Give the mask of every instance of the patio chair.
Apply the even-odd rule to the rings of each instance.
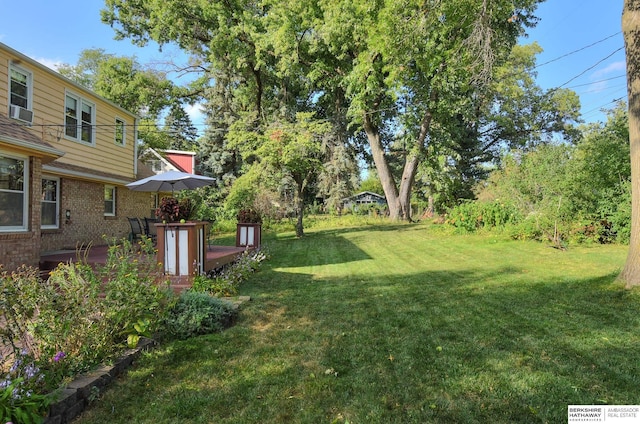
[[[144,230],[147,237],[151,238],[154,244],[156,243],[157,239],[157,229],[155,225],[160,220],[153,218],[149,218],[145,217],[144,220]]]
[[[129,236],[129,238],[131,242],[136,242],[142,239],[142,237],[145,233],[142,225],[140,221],[137,217],[133,217],[135,218],[128,218],[131,228],[131,232]]]

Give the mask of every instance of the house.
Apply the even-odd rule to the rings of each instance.
[[[354,195],[349,197],[342,200],[343,210],[352,210],[357,211],[359,207],[364,206],[376,205],[381,206],[386,206],[387,202],[385,197],[376,193],[366,191]]]
[[[139,156],[139,167],[146,167],[153,174],[158,174],[170,171],[174,171],[185,172],[197,175],[196,168],[198,164],[196,158],[196,153],[189,151],[167,150],[158,150],[151,148],[146,148]],[[160,204],[162,193],[154,193],[151,203],[151,214],[153,215]]]
[[[166,150],[158,151],[152,148],[149,148],[144,151],[140,157],[141,161],[152,169],[153,172],[157,174],[168,171],[177,171],[195,174],[197,165],[195,152],[188,151]]]
[[[8,271],[22,265],[37,266],[42,253],[91,244],[105,244],[105,238],[125,238],[129,232],[128,216],[147,216],[153,199],[150,194],[131,191],[124,185],[150,174],[147,168],[138,166],[136,141],[138,117],[132,113],[69,80],[43,65],[0,42],[0,263]]]

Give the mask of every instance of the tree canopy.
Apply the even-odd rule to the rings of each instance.
[[[410,219],[409,200],[418,164],[426,158],[428,145],[440,141],[432,135],[432,125],[446,128],[451,119],[457,117],[469,123],[472,101],[488,84],[496,66],[503,62],[525,27],[534,24],[533,12],[539,0],[454,0],[402,0],[387,2],[363,0],[276,2],[270,0],[200,1],[175,0],[139,2],[106,0],[102,20],[113,26],[118,36],[142,45],[152,39],[160,44],[175,43],[193,56],[207,70],[200,81],[206,86],[226,85],[218,91],[231,94],[232,113],[252,112],[256,119],[256,131],[263,132],[270,120],[292,119],[299,112],[314,110],[318,116],[334,123],[343,122],[344,140],[357,140],[357,133],[364,134],[389,204],[392,218]],[[404,146],[401,175],[398,182],[391,171],[389,153],[398,133],[403,134]],[[215,79],[222,74],[231,78]]]

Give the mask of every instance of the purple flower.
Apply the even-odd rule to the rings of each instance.
[[[22,363],[22,360],[20,359],[16,359],[9,371],[10,373],[14,373],[18,370]]]
[[[66,355],[64,352],[60,351],[58,352],[57,352],[53,359],[54,362],[58,362],[63,359]]]
[[[24,370],[26,378],[29,379],[33,378],[39,371],[39,370],[35,365],[31,364],[30,364],[26,366]]]

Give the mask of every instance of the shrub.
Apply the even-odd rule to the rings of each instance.
[[[64,377],[86,370],[114,352],[113,341],[109,329],[109,325],[104,319],[104,311],[100,296],[100,284],[89,265],[75,263],[68,263],[59,265],[32,295],[32,300],[37,302],[37,311],[29,325],[35,344],[32,348],[34,353],[39,359],[52,358],[59,352],[65,352],[66,356]]]
[[[4,357],[0,357],[0,370],[4,370],[9,367],[17,354],[24,348],[29,347],[34,343],[28,332],[28,324],[36,312],[38,292],[41,287],[37,269],[24,266],[13,272],[5,271],[0,264],[0,323],[0,348],[2,352],[6,352]]]
[[[195,277],[192,287],[192,291],[207,293],[216,296],[231,296],[235,295],[240,284],[246,280],[250,274],[259,269],[260,263],[268,259],[269,255],[264,247],[253,250],[247,250],[240,255],[236,261],[221,268],[212,271],[205,275],[199,275]]]
[[[129,241],[123,240],[119,243],[110,245],[106,265],[99,270],[103,280],[106,281],[104,305],[106,318],[113,332],[114,340],[119,341],[125,337],[130,348],[136,346],[140,336],[151,337],[159,328],[164,316],[171,305],[173,294],[168,288],[161,288],[163,276],[159,265],[155,260],[155,251],[147,240],[140,242],[135,248]]]
[[[142,254],[151,252],[146,240],[136,247],[126,240],[111,245],[106,265],[95,270],[83,263],[60,264],[45,282],[40,280],[38,270],[24,267],[12,273],[0,271],[0,321],[4,323],[0,329],[0,346],[6,357],[0,359],[0,369],[5,371],[17,361],[23,348],[27,348],[46,378],[46,388],[56,389],[64,380],[90,368],[121,352],[127,339],[134,345],[140,335],[150,335],[163,321],[173,299],[172,293],[159,288],[161,274],[155,261],[155,255]]]
[[[517,209],[511,204],[498,201],[487,202],[473,201],[467,201],[449,210],[446,223],[460,229],[471,232],[481,228],[486,228],[503,227],[510,224],[514,224],[520,221]]]
[[[184,339],[195,336],[217,332],[222,330],[231,324],[234,314],[234,309],[230,302],[214,297],[205,293],[200,293],[191,291],[187,291],[182,293],[178,301],[170,311],[166,319],[165,327],[169,335],[179,339]]]

